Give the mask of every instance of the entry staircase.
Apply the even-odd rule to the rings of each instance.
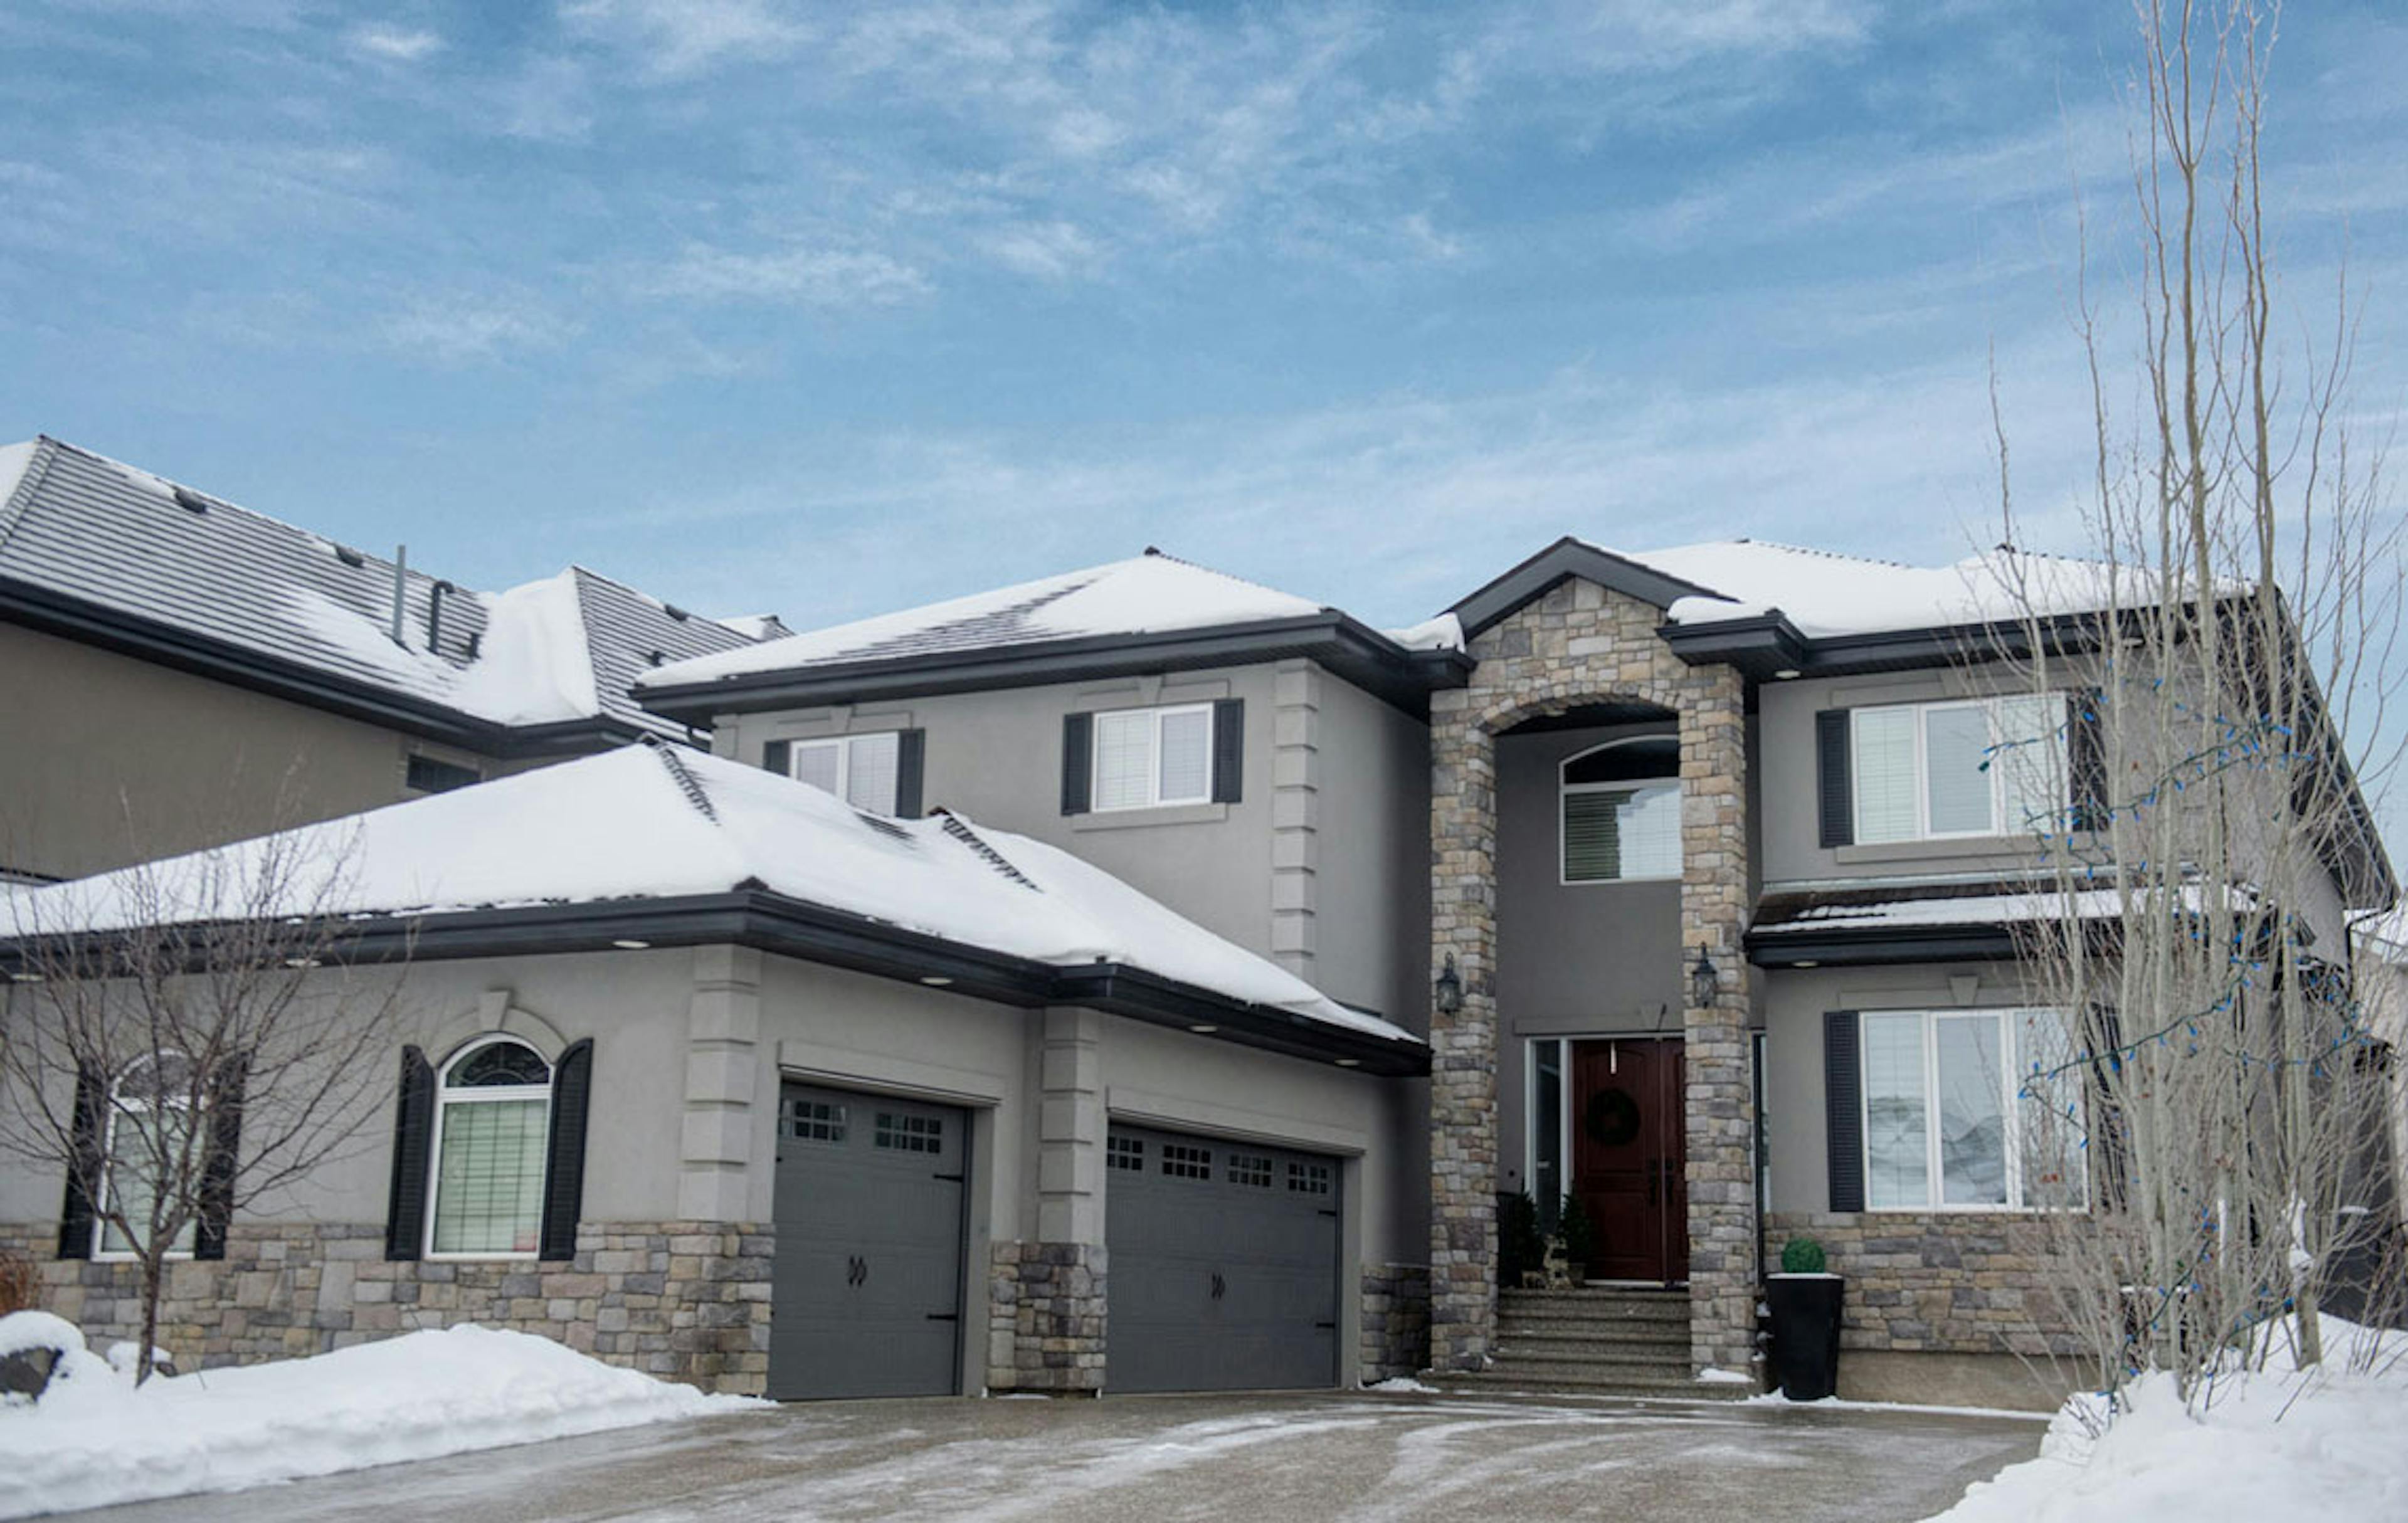
[[[1738,1399],[1754,1393],[1742,1383],[1698,1383],[1693,1376],[1690,1361],[1690,1308],[1686,1290],[1652,1287],[1588,1286],[1571,1290],[1499,1289],[1498,1349],[1488,1370],[1435,1376],[1445,1388],[1470,1393],[1525,1392],[1557,1395]]]

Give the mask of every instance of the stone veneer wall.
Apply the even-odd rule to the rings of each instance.
[[[236,1223],[222,1260],[177,1262],[170,1269],[157,1339],[187,1371],[312,1355],[403,1332],[467,1322],[539,1333],[608,1362],[722,1392],[760,1395],[767,1378],[774,1239],[765,1228],[745,1224],[680,1222],[582,1225],[574,1259],[566,1262],[385,1260],[381,1225]],[[139,1275],[132,1263],[57,1259],[55,1225],[0,1226],[0,1243],[27,1253],[38,1265],[43,1307],[77,1325],[96,1346],[140,1335]]]
[[[1466,687],[1432,694],[1432,967],[1455,957],[1465,994],[1458,1013],[1433,1013],[1431,1099],[1432,1365],[1443,1371],[1480,1368],[1493,1350],[1495,1324],[1498,1014],[1495,999],[1497,836],[1495,736],[1522,723],[1603,700],[1656,704],[1677,715],[1684,786],[1682,934],[1684,961],[1703,945],[1720,971],[1714,1000],[1684,1010],[1692,1358],[1696,1366],[1745,1370],[1754,1353],[1756,1254],[1746,970],[1740,942],[1750,895],[1746,830],[1744,686],[1734,668],[1685,664],[1656,637],[1660,609],[1582,580],[1562,583],[1473,639],[1469,651],[1478,663]]]
[[[1775,1213],[1768,1218],[1766,1273],[1778,1271],[1780,1249],[1792,1236],[1811,1236],[1825,1247],[1829,1271],[1845,1277],[1842,1345],[1844,1349],[1961,1354],[2080,1355],[2082,1347],[2042,1278],[2047,1227],[2028,1216],[1954,1213]]]
[[[1094,1394],[1104,1387],[1108,1250],[1099,1244],[1009,1242],[994,1243],[989,1282],[989,1339],[986,1383],[989,1389]]]
[[[1366,1385],[1395,1377],[1410,1377],[1430,1366],[1430,1271],[1424,1265],[1366,1265],[1361,1273],[1360,1380]]]

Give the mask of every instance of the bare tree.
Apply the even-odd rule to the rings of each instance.
[[[2294,1329],[2301,1364],[2324,1359],[2317,1309],[2372,1219],[2362,1145],[2385,1081],[2354,973],[2356,915],[2390,896],[2363,787],[2383,774],[2401,603],[2397,523],[2374,456],[2353,446],[2346,410],[2355,317],[2344,287],[2321,335],[2295,328],[2276,278],[2260,156],[2276,12],[2247,0],[2141,0],[2133,163],[2135,307],[2125,320],[2094,304],[2086,274],[2077,309],[2099,429],[2082,565],[2013,559],[2024,625],[2013,644],[2034,692],[2068,696],[2061,728],[2002,742],[2002,765],[2056,768],[2057,800],[2031,820],[2054,880],[2022,947],[2027,976],[2045,1000],[2070,1014],[2063,1050],[2021,1065],[2022,1137],[2038,1158],[2075,1160],[2068,1210],[2051,1214],[2050,1310],[2077,1328],[2104,1390],[2146,1367],[2173,1371],[2188,1401],[2208,1401],[2224,1372],[2265,1360],[2276,1328]],[[2128,334],[2135,351],[2128,395],[2114,351]]]
[[[149,1378],[169,1265],[181,1257],[219,1257],[233,1215],[267,1205],[354,1146],[386,1098],[401,982],[395,955],[353,963],[342,906],[354,872],[356,833],[327,825],[10,896],[0,913],[0,969],[9,979],[0,1057],[0,1149],[65,1175],[63,1253],[122,1257],[138,1267],[143,1302],[138,1379]]]

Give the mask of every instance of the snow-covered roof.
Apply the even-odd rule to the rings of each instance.
[[[667,665],[638,679],[638,688],[661,687],[853,663],[953,654],[1086,637],[1133,636],[1253,624],[1323,613],[1324,606],[1152,551],[1132,558]]]
[[[466,590],[414,568],[403,576],[403,641],[393,639],[394,564],[62,441],[42,438],[0,448],[0,588],[79,606],[225,649],[451,711],[467,720],[511,727],[605,720],[645,732],[681,734],[681,728],[638,707],[628,692],[638,673],[659,664],[749,644],[747,634],[681,611],[582,568],[496,594]]]
[[[954,943],[1062,968],[1119,963],[1240,1001],[1391,1042],[1418,1042],[1399,1027],[1336,1003],[1287,971],[1199,927],[1094,866],[1056,848],[951,815],[910,821],[864,813],[820,789],[757,769],[666,746],[635,745],[355,815],[138,868],[17,893],[0,901],[18,936],[120,929],[137,923],[182,924],[274,913],[422,918],[485,910],[720,895],[752,887]]]
[[[1924,567],[1739,538],[1644,552],[1604,552],[1700,588],[1700,592],[1673,601],[1667,615],[1673,624],[1699,625],[1756,617],[1777,609],[1809,639],[1939,627],[2017,618],[2031,613],[2076,612],[2105,607],[2111,601],[2106,566],[2096,563],[2000,548],[1939,567]]]
[[[1781,902],[1786,896],[1770,896],[1750,934],[1756,937],[1847,929],[2005,926],[2072,919],[2102,920],[2119,917],[2125,909],[2122,891],[2113,888],[2064,890],[2034,884],[2028,887],[2004,887],[1986,892],[1937,893],[1910,890],[1853,891],[1836,895],[1824,902]],[[2192,886],[2176,890],[2180,910],[2194,912],[2206,901],[2200,890]],[[2245,889],[2229,888],[2228,898],[2234,910],[2247,911],[2255,902]]]

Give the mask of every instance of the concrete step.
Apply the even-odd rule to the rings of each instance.
[[[1589,1371],[1673,1372],[1685,1379],[1691,1370],[1686,1349],[1673,1355],[1648,1348],[1617,1347],[1611,1345],[1543,1345],[1500,1342],[1493,1357],[1499,1366],[1558,1372],[1569,1378]]]
[[[1735,1383],[1698,1383],[1684,1370],[1667,1374],[1615,1373],[1579,1378],[1502,1363],[1484,1372],[1424,1377],[1442,1390],[1466,1395],[1526,1394],[1601,1398],[1672,1398],[1711,1401],[1737,1401],[1756,1393],[1752,1386]]]
[[[1498,1334],[1499,1343],[1508,1346],[1552,1346],[1660,1349],[1685,1360],[1690,1349],[1689,1329],[1683,1324],[1650,1322],[1552,1321],[1539,1320],[1525,1322],[1510,1319],[1500,1322]]]
[[[1645,1322],[1686,1325],[1691,1315],[1686,1296],[1591,1296],[1575,1293],[1547,1295],[1526,1292],[1499,1297],[1499,1319],[1525,1322],[1548,1321],[1588,1322]]]

